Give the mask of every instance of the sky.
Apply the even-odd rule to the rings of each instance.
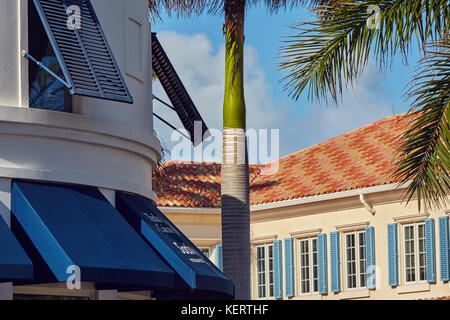
[[[305,91],[297,101],[292,100],[283,89],[284,84],[280,81],[286,73],[276,69],[280,61],[280,49],[286,36],[294,35],[295,31],[289,26],[296,22],[313,19],[312,14],[307,7],[284,10],[271,15],[264,6],[251,8],[247,11],[245,29],[244,67],[247,116],[247,128],[256,129],[268,129],[279,129],[279,151],[268,157],[272,159],[287,155],[394,114],[404,113],[408,110],[409,102],[404,99],[405,90],[414,73],[415,64],[419,57],[417,49],[413,48],[408,58],[409,66],[403,63],[401,57],[397,57],[393,62],[391,69],[384,73],[380,73],[374,60],[370,61],[363,75],[355,85],[344,92],[342,102],[339,106],[309,101]],[[155,22],[152,26],[168,56],[209,128],[222,129],[222,109],[224,86],[224,38],[222,32],[223,16],[213,16],[206,14],[192,18],[179,18],[162,14],[162,21]],[[203,151],[208,143],[217,145],[218,153],[203,153],[203,157],[194,158],[195,148],[188,152],[181,152],[173,146],[179,145],[179,140],[172,137],[172,130],[155,118],[155,131],[167,150],[165,160],[176,159],[193,160],[220,161],[221,155],[220,141],[211,138],[203,143]],[[177,127],[182,128],[181,124],[174,112],[154,101],[154,112],[162,116]],[[161,86],[156,82],[153,89],[155,95],[169,102]],[[250,162],[264,163],[268,160],[260,157],[251,157]],[[269,139],[269,148],[273,140]]]

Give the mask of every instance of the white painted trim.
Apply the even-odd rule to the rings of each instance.
[[[112,177],[106,177],[102,175],[98,175],[75,172],[71,172],[56,170],[47,170],[18,168],[10,168],[0,167],[0,177],[31,180],[42,181],[56,182],[72,184],[77,184],[96,187],[105,187],[109,189],[112,189],[132,192],[147,197],[156,202],[156,193],[152,190],[145,187],[120,179],[116,179]]]
[[[312,236],[305,238],[300,238],[296,239],[296,243],[294,247],[294,256],[297,256],[296,263],[297,267],[294,271],[294,275],[298,275],[293,277],[297,279],[297,283],[298,291],[297,289],[298,296],[303,296],[303,297],[307,296],[322,295],[317,291],[313,291],[314,289],[313,257],[312,242],[314,240],[316,240],[317,250],[317,263],[318,261],[318,239],[317,234],[316,236]],[[302,260],[301,247],[300,242],[307,241],[308,243],[308,249],[309,264],[308,268],[309,274],[309,280],[310,292],[302,292],[302,279],[303,281],[302,273],[302,269],[301,258]],[[319,267],[318,263],[316,267]]]
[[[362,192],[359,196],[360,201],[369,212],[373,215],[374,215],[376,211],[373,206],[366,201],[363,193]]]
[[[409,183],[400,186],[396,183],[394,184],[389,184],[357,189],[338,192],[320,195],[280,201],[261,204],[251,205],[249,210],[252,212],[280,208],[329,200],[344,198],[354,196],[359,196],[362,192],[366,195],[372,193],[402,189],[408,188]],[[177,214],[221,214],[221,208],[209,207],[210,208],[200,207],[181,207],[159,206],[158,208],[165,213],[170,214],[170,213]],[[450,210],[446,213],[450,215]]]
[[[426,274],[424,280],[419,280],[420,274],[420,270],[419,261],[420,263],[419,254],[419,245],[418,241],[419,237],[418,228],[419,225],[423,225],[425,229],[425,226],[424,221],[420,220],[421,221],[414,221],[407,223],[402,224],[400,229],[401,235],[401,246],[402,253],[401,251],[402,258],[401,256],[402,266],[401,265],[402,273],[402,286],[415,286],[416,284],[420,284],[427,283]],[[405,236],[405,228],[412,225],[414,228],[414,233],[413,237],[414,243],[414,258],[415,262],[414,263],[415,281],[406,282],[406,259]],[[425,230],[424,231],[424,238],[425,236]],[[426,268],[426,262],[425,265]]]
[[[276,240],[278,236],[279,235],[274,234],[272,235],[263,236],[251,238],[250,242],[255,245],[259,244],[263,244],[272,242]]]
[[[349,190],[320,195],[280,201],[268,203],[253,205],[250,207],[252,211],[257,211],[278,208],[285,207],[310,203],[321,201],[330,200],[354,196],[358,196],[362,193],[366,194],[379,192],[386,191],[390,191],[398,189],[403,189],[408,187],[409,183],[399,186],[398,182],[393,184],[389,184],[357,189]]]
[[[191,242],[193,242],[196,246],[201,247],[209,246],[211,247],[217,244],[221,243],[222,240],[217,238],[189,238]]]
[[[350,291],[342,292],[338,294],[339,299],[343,299],[341,300],[348,299],[367,298],[370,297],[370,291],[367,289],[357,289],[359,290],[354,290]]]
[[[160,144],[157,138],[146,130],[140,129],[120,122],[101,119],[83,115],[36,109],[0,106],[0,143],[3,148],[18,146],[8,150],[0,161],[0,177],[78,184],[101,187],[135,193],[156,200],[156,195],[152,190],[151,171],[160,157]],[[118,170],[119,165],[127,170]],[[56,162],[59,157],[65,161]],[[56,152],[53,158],[51,152]],[[68,149],[61,151],[64,146]],[[113,156],[114,162],[110,161]],[[23,142],[26,146],[22,147]],[[35,142],[34,146],[31,141]]]
[[[306,294],[293,297],[289,297],[288,300],[323,300],[323,295],[321,294],[313,293],[315,294],[306,295]]]
[[[429,213],[423,213],[421,214],[414,214],[402,216],[398,216],[393,218],[394,221],[399,223],[402,224],[407,224],[417,222],[423,222],[429,215]]]
[[[257,279],[253,283],[255,284],[253,292],[256,300],[273,300],[275,296],[270,296],[270,282],[269,284],[270,275],[269,277],[270,272],[269,265],[270,267],[269,258],[269,247],[272,247],[272,259],[274,260],[273,251],[273,243],[265,243],[259,244],[254,246],[254,264],[253,262],[254,268],[254,279]],[[259,281],[258,272],[258,258],[257,251],[259,247],[263,247],[264,249],[265,281],[266,297],[258,297],[259,293],[259,284],[258,279]],[[273,260],[272,267],[274,267],[274,262]],[[275,293],[275,286],[274,288],[274,295]],[[271,272],[274,272],[273,268]],[[273,284],[274,287],[274,281]]]
[[[365,229],[367,226],[368,228],[369,222],[367,221],[363,222],[361,222],[348,224],[344,224],[335,226],[335,228],[339,231],[346,232],[355,231],[359,231]]]
[[[11,124],[18,124],[34,126],[36,128],[29,128],[30,135],[35,136],[39,136],[39,129],[48,129],[50,128],[76,130],[79,136],[67,135],[67,140],[77,140],[81,139],[79,135],[87,133],[94,133],[106,135],[114,137],[138,144],[150,149],[158,154],[161,146],[159,139],[145,130],[118,122],[81,114],[69,113],[40,109],[35,109],[1,106],[0,104],[0,111],[1,115],[0,120],[2,134],[6,134],[5,127]]]
[[[361,233],[365,234],[365,230],[358,229],[357,230],[353,230],[345,232],[342,232],[342,240],[341,238],[343,249],[342,253],[343,257],[342,269],[343,267],[343,279],[342,284],[346,292],[367,290],[367,269],[366,272],[366,286],[361,286],[360,279],[361,274],[360,265],[360,259],[361,261],[360,252],[359,236]],[[348,275],[347,272],[348,272],[347,268],[348,264],[348,254],[346,236],[350,234],[354,234],[354,238],[355,244],[354,248],[355,252],[355,264],[356,268],[355,272],[356,280],[356,288],[348,288],[348,283],[347,279]],[[366,242],[364,246],[367,246]],[[365,258],[367,259],[367,255]]]
[[[427,282],[423,282],[425,283],[414,284],[410,284],[402,285],[397,287],[397,294],[411,293],[418,292],[423,292],[430,291],[430,284]]]
[[[322,232],[322,228],[314,228],[316,229],[303,230],[291,232],[289,233],[293,238],[297,239],[301,238],[316,237]]]

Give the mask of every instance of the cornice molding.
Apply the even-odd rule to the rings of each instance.
[[[291,237],[296,238],[301,238],[314,237],[321,233],[322,232],[322,228],[314,228],[316,229],[302,230],[298,231],[290,232]]]
[[[362,222],[347,224],[343,224],[335,226],[335,228],[339,231],[345,232],[352,231],[362,230],[369,226],[369,222],[367,221],[363,222]]]
[[[251,238],[250,242],[252,243],[250,244],[263,244],[272,242],[277,239],[278,235],[274,234],[273,235],[269,235],[265,236]]]

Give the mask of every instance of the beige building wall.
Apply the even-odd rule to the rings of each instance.
[[[252,272],[252,298],[256,299],[257,288],[256,281],[255,247],[260,244],[271,243],[276,239],[283,241],[283,299],[319,299],[323,300],[346,299],[411,299],[446,296],[450,295],[450,284],[440,280],[439,231],[438,218],[450,214],[449,209],[430,210],[418,212],[417,200],[413,200],[407,205],[402,201],[403,189],[365,193],[365,199],[375,210],[374,215],[361,203],[358,192],[351,192],[355,195],[348,196],[343,192],[321,198],[329,200],[309,201],[285,201],[268,205],[251,206]],[[402,239],[403,235],[401,226],[407,223],[423,221],[427,218],[435,218],[436,283],[421,282],[416,284],[406,284],[402,271],[404,267]],[[375,261],[377,268],[377,288],[373,290],[363,289],[346,289],[344,275],[344,243],[343,232],[363,230],[368,226],[375,227]],[[319,233],[327,233],[327,280],[328,295],[312,294],[304,295],[300,294],[299,283],[298,239],[310,236],[315,236]],[[161,208],[168,216],[198,247],[206,241],[212,246],[220,241],[220,209],[179,209]],[[390,287],[388,283],[388,254],[387,225],[391,223],[398,223],[398,263],[399,287]],[[331,293],[330,252],[330,233],[334,231],[340,231],[340,251],[341,293]],[[285,291],[284,238],[294,237],[294,251],[295,297],[287,298]]]
[[[200,208],[181,208],[159,207],[166,216],[199,248],[209,248],[209,257],[212,262],[216,263],[216,245],[221,243],[221,222],[220,209],[214,208],[210,209]]]

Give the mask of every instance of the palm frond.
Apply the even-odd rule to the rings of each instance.
[[[421,61],[420,65],[407,93],[407,97],[414,99],[412,106],[407,115],[410,125],[407,131],[401,136],[402,142],[397,156],[395,178],[400,178],[402,183],[411,182],[406,191],[408,201],[417,194],[419,201],[419,211],[423,200],[426,207],[440,207],[447,204],[450,191],[450,85],[450,42],[447,37],[434,46],[436,50],[428,50],[425,58]]]
[[[236,0],[232,1],[220,0],[149,0],[149,9],[151,18],[155,20],[159,18],[162,11],[165,11],[169,14],[174,14],[179,17],[197,16],[205,12],[212,14],[223,14],[226,1],[227,2],[244,2],[247,8],[260,4],[264,4],[271,13],[275,13],[281,9],[286,8],[291,8],[306,4],[310,4],[310,5],[327,3],[335,0]]]
[[[396,54],[400,53],[406,63],[411,43],[415,39],[421,48],[425,48],[427,42],[439,39],[442,35],[447,33],[450,22],[449,9],[449,0],[334,0],[330,0],[316,6],[317,19],[312,21],[300,22],[292,26],[298,33],[287,40],[282,48],[282,57],[284,61],[280,65],[280,69],[287,69],[290,73],[283,79],[286,83],[284,88],[293,99],[297,100],[302,92],[308,87],[308,96],[310,100],[327,100],[331,97],[333,101],[337,103],[347,85],[354,83],[366,66],[369,56],[373,52],[381,69],[385,70]],[[370,6],[376,6],[380,9],[379,14],[379,28],[369,28],[366,23],[373,13],[368,10]]]

